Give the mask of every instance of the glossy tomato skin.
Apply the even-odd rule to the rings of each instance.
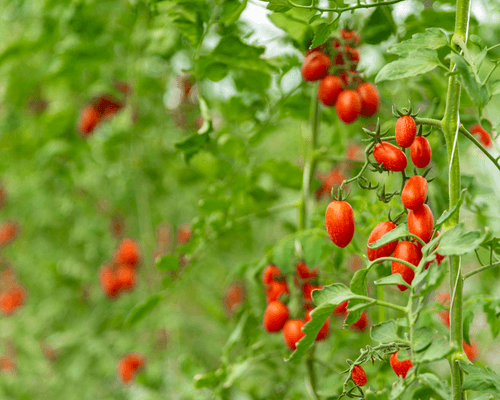
[[[409,369],[413,367],[413,362],[409,359],[401,361],[397,358],[398,352],[396,352],[391,355],[390,359],[390,363],[393,370],[396,374],[397,376],[401,376],[404,380],[409,370]]]
[[[334,244],[335,244],[339,247],[344,248],[350,243],[354,235],[355,225],[354,213],[350,204],[345,201],[332,201],[328,206],[325,215],[326,228],[330,238]]]
[[[397,245],[395,250],[393,254],[393,257],[406,261],[410,263],[415,266],[417,266],[421,260],[422,256],[421,252],[417,245],[412,242],[408,241],[402,241]],[[398,273],[402,276],[404,281],[410,285],[412,282],[415,275],[413,269],[412,269],[406,265],[396,261],[392,261],[391,266],[391,270],[392,274]],[[407,290],[407,287],[403,285],[396,285],[402,291]]]
[[[319,80],[326,76],[331,66],[331,61],[329,57],[324,53],[320,51],[314,51],[306,56],[303,63],[302,68],[302,75],[305,80],[310,82]]]
[[[263,325],[267,332],[279,332],[283,327],[288,319],[290,315],[288,307],[284,304],[279,301],[274,301],[269,303],[266,309],[264,314]]]
[[[425,204],[420,207],[414,210],[410,210],[407,217],[407,220],[409,232],[419,237],[426,243],[428,243],[432,237],[434,221],[432,212],[429,206]]]
[[[315,340],[317,341],[321,341],[327,338],[329,334],[331,325],[331,321],[329,316],[328,318],[318,333],[316,338]],[[310,315],[311,310],[310,310],[306,312],[305,320],[304,318],[305,323],[309,322],[312,318]]]
[[[395,133],[396,141],[401,148],[406,148],[411,146],[414,141],[416,137],[417,132],[417,128],[416,124],[414,120],[411,116],[401,116],[397,121],[395,129]]]
[[[386,142],[376,144],[373,151],[373,155],[376,161],[384,168],[390,171],[397,172],[401,172],[406,168],[407,164],[407,158],[403,151],[394,145],[390,143]]]
[[[263,273],[262,279],[262,283],[265,285],[269,285],[275,280],[281,277],[281,273],[282,273],[280,269],[274,265],[268,265],[265,269]]]
[[[410,147],[410,151],[411,159],[414,165],[418,168],[426,168],[429,164],[431,160],[432,156],[432,150],[427,138],[421,136],[417,136],[414,141]]]
[[[473,125],[469,128],[469,132],[473,135],[477,135],[479,137],[479,141],[482,145],[486,147],[490,147],[492,146],[492,142],[490,134],[478,123]]]
[[[362,386],[366,385],[367,381],[367,376],[363,368],[359,365],[355,365],[352,370],[351,375],[353,380],[356,385],[361,386]]]
[[[321,81],[318,87],[318,97],[321,102],[326,106],[330,107],[334,106],[340,93],[343,91],[343,83],[342,79],[337,76],[333,75],[326,75]]]
[[[283,336],[285,343],[291,351],[296,349],[296,344],[301,338],[305,336],[305,332],[302,332],[302,328],[304,325],[304,321],[296,319],[291,319],[286,322],[283,328]]]
[[[333,311],[333,313],[335,316],[344,318],[346,317],[348,313],[347,310],[348,301],[345,301],[337,306]]]
[[[378,110],[380,102],[380,98],[379,93],[376,87],[372,84],[368,82],[364,82],[359,85],[356,90],[359,94],[362,103],[361,116],[366,118],[370,118],[376,114]]]
[[[403,189],[401,193],[401,199],[403,204],[407,209],[414,210],[420,207],[424,204],[427,197],[428,185],[427,181],[424,177],[416,175],[410,178],[405,184]]]
[[[341,92],[338,96],[337,101],[335,105],[337,115],[340,120],[345,123],[349,124],[355,121],[359,116],[361,112],[362,106],[361,100],[359,94],[354,90],[349,89]]]
[[[369,325],[369,319],[368,314],[364,311],[363,311],[358,321],[352,325],[349,329],[356,332],[363,332],[367,330]]]
[[[390,221],[381,222],[373,229],[368,238],[367,247],[367,256],[370,261],[372,261],[378,258],[391,256],[395,249],[398,243],[398,240],[396,240],[376,249],[370,249],[368,245],[377,241],[388,232],[396,228],[397,226],[396,224]]]
[[[281,296],[285,294],[289,296],[290,292],[286,281],[273,281],[265,290],[267,303],[271,303],[273,301],[279,300]]]

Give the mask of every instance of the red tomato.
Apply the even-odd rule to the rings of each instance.
[[[369,325],[369,321],[368,314],[364,311],[363,311],[358,321],[352,325],[349,329],[353,331],[359,332],[363,332],[366,331]]]
[[[398,352],[391,354],[390,361],[390,363],[392,368],[396,374],[397,376],[401,376],[404,380],[409,370],[409,369],[413,367],[412,361],[409,359],[402,361],[398,360],[397,356]]]
[[[86,106],[81,111],[79,120],[77,126],[78,131],[81,136],[85,137],[92,133],[95,128],[101,120],[101,115],[99,111],[95,107],[91,106]]]
[[[436,300],[444,306],[448,308],[450,307],[450,302],[451,298],[449,292],[441,292],[438,296]],[[450,316],[449,311],[438,311],[437,315],[444,325],[449,328],[450,326]]]
[[[395,128],[395,133],[396,141],[401,148],[406,148],[411,146],[414,141],[416,137],[417,132],[417,128],[416,124],[414,120],[411,116],[401,116],[397,121]]]
[[[376,144],[373,151],[373,155],[376,161],[384,168],[390,171],[398,172],[402,171],[406,168],[407,164],[407,158],[403,151],[394,145],[390,143],[386,142]]]
[[[427,197],[428,184],[425,178],[417,175],[412,177],[406,182],[401,194],[401,199],[403,204],[407,209],[414,210],[420,207],[424,204]]]
[[[339,317],[345,318],[347,315],[348,314],[347,309],[348,301],[345,301],[337,306],[333,311],[333,314]]]
[[[425,204],[420,207],[414,210],[410,210],[407,217],[407,220],[409,232],[419,237],[426,243],[428,243],[432,237],[434,221],[432,212],[430,208]]]
[[[115,263],[120,264],[126,264],[132,267],[136,267],[140,261],[140,249],[138,243],[134,239],[126,238],[121,240],[118,248],[115,253],[114,258]]]
[[[477,360],[478,356],[478,346],[476,342],[474,340],[470,339],[471,345],[467,344],[464,339],[463,343],[463,347],[464,351],[468,358],[471,362],[475,362]]]
[[[367,376],[363,368],[359,365],[355,365],[352,370],[351,375],[354,383],[359,386],[363,386],[366,385],[367,381]]]
[[[321,341],[327,338],[329,334],[330,331],[331,321],[329,316],[328,318],[318,333],[316,339],[314,340],[319,341]],[[306,323],[308,322],[313,318],[309,315],[312,310],[308,310],[306,314],[304,322]]]
[[[302,262],[297,263],[296,268],[296,272],[300,279],[305,280],[309,279],[310,275],[310,271],[306,264],[305,263],[301,261]]]
[[[302,65],[302,75],[305,81],[315,81],[321,79],[326,76],[331,66],[331,61],[329,57],[324,53],[320,51],[314,51],[305,57],[304,61]]]
[[[318,285],[312,285],[308,283],[305,283],[303,287],[303,296],[304,300],[308,301],[312,301],[312,291],[318,289],[322,289],[322,286]]]
[[[321,81],[318,87],[318,97],[321,102],[325,105],[330,107],[334,106],[340,93],[343,91],[343,84],[342,79],[337,76],[331,75],[326,75]]]
[[[349,124],[353,122],[358,118],[360,114],[362,109],[362,105],[360,97],[358,93],[354,90],[349,89],[341,92],[338,96],[335,106],[338,118],[345,123]]]
[[[302,320],[295,319],[291,319],[286,322],[283,328],[283,337],[286,345],[292,350],[296,350],[296,344],[301,338],[305,336],[305,333],[301,331],[304,324]]]
[[[287,306],[279,301],[274,301],[269,303],[265,311],[264,315],[263,324],[266,331],[271,332],[279,332],[283,327],[289,318],[290,314]]]
[[[229,285],[226,290],[223,297],[223,303],[226,310],[229,316],[233,315],[241,305],[245,298],[245,287],[243,283],[239,282],[236,282]]]
[[[388,232],[396,228],[398,226],[390,221],[383,221],[376,226],[372,231],[369,236],[367,244],[367,256],[370,261],[372,261],[378,258],[391,256],[395,249],[398,243],[398,240],[396,240],[376,249],[369,249],[368,245],[377,241]]]
[[[422,136],[417,136],[414,141],[410,148],[411,159],[414,165],[418,168],[426,168],[429,164],[431,160],[432,154],[432,150],[430,145],[427,139]]]
[[[105,295],[111,298],[115,297],[119,294],[121,286],[116,274],[112,268],[109,264],[102,267],[99,272],[99,279],[100,285]]]
[[[364,82],[359,85],[356,90],[359,94],[362,103],[361,116],[369,118],[376,114],[378,110],[380,102],[380,97],[377,88],[372,84],[368,82]]]
[[[360,38],[359,34],[355,31],[351,31],[344,29],[343,28],[340,32],[342,39],[343,39],[347,41],[353,41],[355,45],[360,43]]]
[[[348,58],[350,60],[351,64],[351,69],[355,69],[355,67],[359,61],[360,59],[359,53],[357,49],[352,47],[349,45],[345,45],[345,47],[344,48]]]
[[[393,257],[406,261],[415,266],[417,266],[421,260],[422,256],[421,252],[417,245],[412,242],[408,241],[402,241],[397,245],[395,250],[393,254]],[[402,276],[404,281],[410,285],[412,282],[415,275],[413,269],[401,263],[396,261],[392,261],[391,266],[391,270],[392,274],[398,273]],[[402,291],[407,290],[407,287],[403,285],[396,285]]]
[[[285,294],[289,295],[290,294],[288,286],[286,282],[287,281],[273,281],[265,290],[267,303],[269,303],[273,301],[279,300],[282,295]]]
[[[350,243],[354,235],[355,225],[354,213],[350,204],[345,201],[332,201],[328,206],[325,215],[326,228],[330,238],[334,244],[335,244],[339,247],[344,248]]]
[[[121,102],[110,95],[104,94],[95,100],[92,105],[99,113],[101,117],[108,118],[112,116],[118,112],[124,106]]]
[[[473,125],[469,128],[469,132],[473,135],[475,135],[479,136],[479,141],[482,145],[486,147],[490,147],[492,146],[492,142],[490,134],[478,123]]]
[[[280,278],[282,273],[280,269],[277,267],[273,265],[268,265],[265,269],[263,273],[262,281],[264,285],[268,285],[272,283],[275,280]]]
[[[19,226],[16,222],[10,221],[9,221],[2,223],[0,226],[0,247],[7,245],[9,243],[16,238],[16,237],[19,233]]]
[[[116,279],[118,280],[121,290],[126,291],[131,290],[135,287],[136,283],[136,272],[134,268],[125,264],[121,264],[116,270]]]

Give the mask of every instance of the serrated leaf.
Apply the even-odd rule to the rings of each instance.
[[[400,224],[394,229],[388,232],[375,242],[371,243],[368,247],[371,249],[376,249],[384,245],[404,237],[410,234],[407,228],[407,224]]]
[[[324,287],[320,290],[313,291],[312,295],[314,303],[317,305],[328,304],[334,305],[335,307],[345,301],[356,297],[357,295],[352,292],[349,288],[343,284],[339,283],[335,283]]]
[[[179,256],[174,254],[169,254],[162,256],[156,263],[156,268],[162,271],[175,271],[178,269],[179,263]]]
[[[482,234],[478,231],[474,231],[464,232],[464,223],[462,222],[442,235],[438,248],[438,253],[445,256],[456,255],[465,255],[476,250],[483,241],[485,234]]]
[[[447,400],[451,398],[451,392],[449,387],[446,382],[443,382],[443,380],[435,375],[431,373],[421,373],[418,377],[420,383],[433,389],[443,400]]]
[[[375,83],[379,83],[386,80],[394,80],[412,77],[426,73],[433,70],[440,65],[436,50],[426,49],[420,49],[412,52],[406,57],[387,64],[380,70],[375,79]]]
[[[484,370],[483,368],[472,364],[468,364],[462,361],[459,361],[460,368],[466,373],[462,388],[464,390],[472,390],[497,396],[500,396],[500,376],[495,373],[494,371],[487,367]]]
[[[374,284],[379,286],[394,285],[402,285],[406,287],[410,287],[404,280],[400,274],[396,273],[382,278],[376,281],[374,281]]]
[[[371,338],[376,341],[381,343],[385,343],[400,342],[403,340],[398,334],[398,326],[395,320],[389,320],[372,326],[370,334]]]
[[[367,275],[369,271],[368,269],[362,269],[355,272],[350,284],[350,288],[351,292],[364,296],[367,296]],[[350,326],[358,321],[365,307],[366,303],[358,300],[350,300],[348,306],[348,314],[344,322],[344,326]],[[365,303],[364,305],[359,303]]]
[[[388,52],[398,55],[402,57],[407,56],[413,51],[417,49],[430,49],[435,50],[445,46],[448,44],[448,39],[445,33],[441,29],[435,28],[428,28],[422,33],[414,34],[411,39],[398,43],[392,45],[388,48]]]
[[[143,319],[158,306],[162,298],[160,295],[153,295],[146,300],[142,303],[134,307],[127,316],[124,323],[125,327],[131,327],[139,322]]]
[[[433,338],[433,331],[431,328],[427,327],[420,327],[415,331],[414,336],[414,345],[413,350],[417,352],[419,352],[423,350],[428,347],[431,343]]]

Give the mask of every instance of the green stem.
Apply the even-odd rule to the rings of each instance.
[[[313,345],[309,350],[306,360],[307,372],[306,387],[312,400],[318,400],[318,397],[316,391],[317,384],[314,366],[315,360],[314,356],[315,348]]]
[[[385,307],[379,306],[378,309],[378,323],[381,323],[386,321],[386,316]],[[377,295],[378,301],[384,301],[384,290],[383,286],[378,286],[377,291]]]
[[[491,264],[487,265],[486,265],[469,272],[468,273],[463,275],[463,280],[464,280],[474,275],[489,269],[498,267],[500,266],[500,262],[499,262]]]
[[[354,6],[346,7],[342,8],[322,7],[317,7],[314,2],[310,5],[305,5],[297,4],[289,0],[285,0],[289,6],[294,8],[311,9],[322,12],[327,12],[341,14],[344,12],[351,11],[358,9],[377,7],[382,6],[386,6],[398,3],[405,0],[391,0],[374,3],[364,4],[358,4]]]
[[[445,113],[442,121],[445,140],[447,148],[449,165],[449,205],[450,209],[458,203],[461,190],[461,182],[457,138],[460,125],[459,117],[460,97],[460,86],[457,77],[454,73],[449,77]],[[450,308],[450,345],[460,350],[450,356],[452,391],[452,400],[464,400],[464,393],[462,389],[463,375],[456,361],[463,352],[462,347],[462,328],[463,280],[461,274],[460,256],[450,256],[450,286],[452,290],[452,296]],[[457,0],[456,11],[455,31],[452,40],[452,48],[459,50],[457,43],[466,43],[468,33],[470,10],[470,0]],[[444,227],[446,231],[459,223],[459,211],[446,222]],[[450,73],[457,67],[451,62]]]
[[[405,307],[399,306],[398,305],[379,300],[368,297],[368,296],[357,295],[351,298],[368,302],[369,304],[370,302],[369,306],[376,305],[394,309],[402,312],[407,313],[408,311],[409,310]]]

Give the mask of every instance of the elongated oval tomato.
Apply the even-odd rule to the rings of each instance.
[[[407,164],[407,158],[403,151],[394,145],[390,143],[386,142],[382,142],[377,144],[374,148],[373,153],[374,158],[382,167],[390,171],[398,172],[402,171],[406,168]]]
[[[359,94],[362,103],[361,116],[369,118],[376,114],[378,110],[380,102],[380,97],[377,88],[372,84],[368,82],[364,82],[359,85],[356,90]]]
[[[434,221],[432,212],[430,208],[425,204],[420,207],[414,210],[410,210],[407,217],[407,220],[409,232],[421,238],[424,242],[428,243],[432,236],[433,230]]]
[[[401,194],[401,199],[403,204],[407,209],[414,210],[420,207],[424,204],[427,197],[428,184],[425,178],[417,175],[412,177],[406,182]]]
[[[320,51],[314,51],[306,56],[302,65],[302,75],[304,80],[312,82],[321,79],[326,76],[331,66],[331,61],[329,57],[324,53]]]
[[[387,257],[391,256],[395,249],[398,243],[398,240],[396,240],[376,249],[370,249],[368,245],[377,241],[388,232],[396,228],[398,226],[389,220],[381,222],[373,229],[368,238],[367,247],[367,256],[370,261],[374,260],[381,257]]]
[[[334,244],[335,244],[339,247],[344,248],[350,243],[354,235],[355,225],[354,213],[350,204],[345,201],[332,201],[328,206],[325,215],[326,228],[330,238]]]
[[[397,244],[395,251],[394,249],[393,257],[406,261],[410,263],[415,266],[417,266],[421,260],[422,256],[421,252],[417,245],[412,242],[408,241],[403,241]],[[412,283],[414,276],[414,272],[411,268],[406,265],[396,261],[392,261],[391,266],[391,270],[392,274],[398,273],[402,276],[404,281],[410,285]],[[402,291],[407,290],[407,287],[403,285],[396,285]]]
[[[283,328],[283,337],[286,345],[292,350],[296,350],[296,344],[301,338],[305,336],[305,333],[301,330],[305,323],[301,320],[295,319],[291,319],[286,322]]]
[[[337,115],[340,120],[347,124],[354,122],[359,116],[362,109],[362,105],[360,97],[358,93],[354,90],[349,89],[341,92],[338,96],[335,106]]]
[[[340,93],[343,91],[343,82],[341,78],[337,76],[331,75],[326,75],[321,81],[318,87],[318,97],[321,102],[325,105],[330,107],[334,106]]]
[[[263,273],[262,279],[262,283],[265,285],[269,285],[275,280],[280,278],[282,273],[280,269],[274,265],[268,265],[265,269]]]
[[[351,375],[354,383],[359,386],[363,386],[366,385],[367,381],[367,376],[364,370],[361,366],[362,365],[355,365],[352,370]]]
[[[427,138],[421,136],[417,136],[414,141],[410,148],[411,159],[414,165],[418,168],[426,168],[429,164],[431,160],[432,154],[432,150]]]
[[[266,331],[271,332],[279,332],[283,327],[288,319],[290,315],[288,307],[280,301],[273,301],[268,304],[264,314],[263,324]]]
[[[401,116],[397,121],[395,128],[395,133],[396,141],[401,148],[406,148],[411,146],[415,139],[417,132],[417,128],[416,124],[414,120],[411,116]]]

